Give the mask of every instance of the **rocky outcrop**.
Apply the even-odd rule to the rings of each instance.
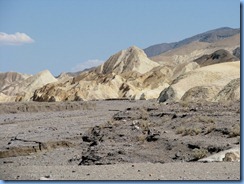
[[[133,71],[130,76],[117,75],[113,73],[108,75],[101,74],[97,74],[92,72],[88,75],[84,77],[85,76],[79,75],[79,80],[75,78],[71,81],[67,81],[64,83],[55,83],[49,84],[35,91],[33,97],[33,101],[68,101],[87,100],[106,99],[117,98],[140,99],[142,98],[142,96],[146,99],[157,98],[157,97],[161,90],[169,85],[163,80],[164,73],[157,71],[158,79],[156,76],[152,76],[153,72],[149,72],[144,75],[138,76],[138,73],[134,74],[135,78],[133,78]],[[158,84],[152,82],[153,78],[158,81],[161,80]]]
[[[213,99],[221,89],[221,87],[217,86],[198,86],[194,87],[185,92],[181,99],[182,101],[193,102],[211,101],[213,100]]]
[[[240,61],[240,47],[237,47],[237,48],[233,50],[233,55],[239,59]]]
[[[219,92],[214,99],[214,101],[231,101],[240,100],[240,78],[239,78],[231,80],[220,92],[219,90]]]
[[[169,87],[164,89],[160,94],[157,100],[161,103],[162,102],[170,101],[170,100],[174,99],[175,95],[174,89],[170,86]]]

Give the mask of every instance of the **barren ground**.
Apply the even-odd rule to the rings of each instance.
[[[240,180],[240,162],[203,163],[195,162],[200,158],[225,150],[239,144],[240,118],[240,102],[224,103],[181,103],[159,104],[154,101],[116,101],[69,102],[59,102],[41,103],[33,102],[0,104],[0,180],[35,180],[45,176],[49,179],[62,180],[128,180],[215,180]]]

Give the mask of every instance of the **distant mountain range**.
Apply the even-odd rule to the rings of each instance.
[[[169,50],[181,47],[195,41],[211,43],[230,37],[239,33],[240,33],[240,29],[235,29],[227,27],[222,27],[224,28],[220,28],[212,30],[199,34],[196,35],[189,38],[187,38],[178,42],[168,43],[164,43],[153,45],[149,47],[144,49],[144,51],[148,57],[152,57],[163,53]]]

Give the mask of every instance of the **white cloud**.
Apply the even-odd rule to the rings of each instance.
[[[9,34],[1,32],[0,33],[0,44],[3,45],[19,45],[27,43],[33,43],[34,41],[34,40],[24,33],[21,33],[17,32],[14,34]]]
[[[102,65],[100,64],[104,63],[104,61],[97,59],[91,59],[93,60],[88,60],[79,64],[72,68],[72,70],[73,72],[82,71],[82,70],[97,66]]]

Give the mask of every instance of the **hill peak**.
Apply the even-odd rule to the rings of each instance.
[[[114,72],[115,73],[120,74],[125,72],[134,71],[135,71],[142,74],[145,73],[158,65],[157,63],[147,58],[147,57],[143,50],[136,46],[132,46],[124,50],[122,50],[115,54],[110,57],[106,62],[95,69],[96,72],[106,74]]]

